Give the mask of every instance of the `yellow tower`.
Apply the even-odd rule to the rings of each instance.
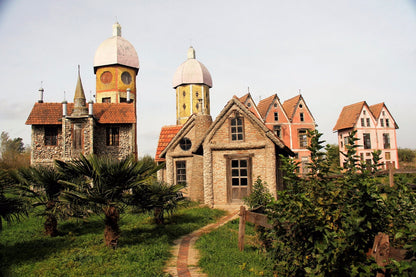
[[[132,44],[121,36],[121,26],[117,21],[113,26],[113,36],[102,42],[95,53],[94,62],[94,72],[96,75],[96,99],[97,103],[119,103],[131,101],[135,101],[136,97],[136,77],[139,70],[139,62],[137,53]]]
[[[195,113],[199,114],[210,115],[210,95],[209,91],[212,86],[212,79],[210,74],[206,67],[200,62],[196,60],[194,47],[190,47],[187,54],[188,58],[185,62],[180,65],[176,71],[173,78],[173,87],[176,91],[176,111],[177,125],[181,125],[185,123],[190,116]]]

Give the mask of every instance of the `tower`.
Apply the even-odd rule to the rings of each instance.
[[[117,21],[113,26],[113,36],[102,42],[96,51],[94,59],[94,72],[96,75],[96,97],[97,103],[119,103],[126,102],[130,99],[135,102],[136,98],[136,77],[139,70],[139,62],[137,53],[133,45],[121,36],[121,26]]]
[[[176,111],[177,125],[181,125],[185,123],[190,116],[195,113],[198,114],[210,115],[210,95],[209,91],[212,86],[212,81],[210,73],[204,65],[196,59],[194,48],[192,46],[188,49],[187,60],[178,67],[173,78],[173,87],[176,92]]]

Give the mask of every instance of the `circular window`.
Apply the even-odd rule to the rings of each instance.
[[[249,107],[251,107],[251,103],[249,103],[251,102],[247,103],[247,107],[251,108]]]
[[[192,144],[190,140],[191,139],[189,139],[185,137],[181,139],[179,145],[180,143],[180,148],[185,151],[189,150],[191,148]]]
[[[274,103],[274,107],[276,108],[278,106],[277,103]]]
[[[107,84],[111,82],[112,80],[112,73],[108,71],[106,71],[102,73],[100,77],[101,82],[105,84]]]
[[[303,105],[301,104],[298,105],[300,106],[298,107],[303,108]]]
[[[132,79],[131,75],[130,74],[130,73],[125,71],[125,73],[124,71],[121,75],[121,79],[124,84],[129,85],[131,83]]]

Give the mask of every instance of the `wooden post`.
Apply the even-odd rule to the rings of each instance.
[[[388,165],[389,169],[389,181],[390,187],[393,187],[394,185],[394,165],[393,163],[389,163]]]
[[[240,218],[239,225],[238,242],[239,250],[242,251],[244,250],[244,245],[245,227],[245,223],[246,219],[245,212],[246,214],[245,208],[244,206],[240,206],[240,212],[239,214]]]

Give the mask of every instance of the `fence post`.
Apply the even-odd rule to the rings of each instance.
[[[395,165],[393,163],[389,163],[388,165],[389,169],[389,183],[390,187],[393,187],[394,185],[394,169]]]
[[[244,250],[244,245],[245,227],[245,223],[246,219],[245,212],[245,208],[244,206],[240,206],[240,210],[239,217],[240,215],[239,225],[238,242],[239,250],[242,251]]]

